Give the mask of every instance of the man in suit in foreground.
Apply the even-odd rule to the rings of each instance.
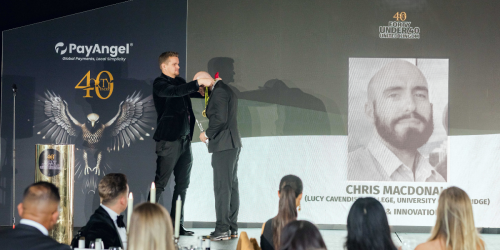
[[[59,192],[56,186],[47,182],[37,182],[26,188],[24,193],[23,202],[18,205],[18,212],[21,218],[20,223],[15,229],[8,229],[0,233],[0,248],[4,250],[25,249],[40,250],[44,249],[65,250],[71,250],[69,246],[59,243],[48,236],[48,231],[51,230],[56,223],[59,215],[58,209],[60,201],[60,197]]]
[[[89,248],[90,241],[94,241],[98,238],[101,238],[105,249],[112,247],[121,247],[122,249],[126,249],[127,241],[127,234],[125,224],[123,221],[123,215],[119,215],[126,210],[128,203],[127,196],[129,192],[129,188],[127,183],[127,179],[125,175],[120,173],[110,173],[103,177],[98,186],[99,195],[102,203],[90,218],[85,227],[82,228],[73,239],[72,244],[73,247],[78,247],[78,241],[81,236],[85,237],[85,247]]]
[[[237,97],[230,87],[220,80],[214,83],[206,109],[206,113],[209,120],[209,126],[206,131],[200,134],[200,140],[204,142],[209,141],[208,146],[209,153],[213,153],[212,158],[216,215],[216,226],[215,230],[211,235],[211,240],[227,240],[238,236],[238,230],[237,219],[239,208],[239,196],[237,170],[239,156],[242,145],[241,138],[237,125],[237,117],[238,101]],[[207,72],[198,72],[193,79],[204,78],[212,78]]]

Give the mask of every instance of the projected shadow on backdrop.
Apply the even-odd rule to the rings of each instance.
[[[106,95],[111,91],[110,86],[111,82],[119,82],[121,88],[114,88],[113,95],[127,97],[118,104],[114,106],[112,100],[109,105],[98,98],[82,98],[82,91],[75,91],[76,107],[68,105],[66,101],[71,96],[62,96],[52,90],[47,89],[43,96],[38,95],[38,105],[43,106],[45,120],[35,126],[36,132],[43,139],[47,139],[56,144],[74,143],[77,150],[75,164],[75,180],[83,182],[81,186],[83,194],[95,193],[100,178],[111,171],[114,163],[117,159],[111,160],[108,156],[114,152],[131,146],[138,141],[143,141],[151,136],[156,115],[152,95],[144,97],[144,91],[134,86],[146,85],[141,81],[122,78],[124,66],[120,64],[104,63],[103,67],[118,77],[98,81],[91,79],[92,84]],[[85,116],[73,116],[71,112],[77,109],[79,105]]]
[[[330,124],[324,103],[320,99],[297,88],[289,88],[282,80],[276,79],[272,79],[265,82],[263,86],[256,90],[244,91],[244,87],[235,85],[234,74],[235,76],[234,59],[227,57],[216,57],[208,61],[208,71],[212,76],[218,71],[223,81],[228,84],[239,98],[238,109],[238,126],[242,137],[261,136],[269,133],[255,127],[260,125],[261,117],[256,115],[252,116],[251,108],[258,107],[269,107],[276,104],[276,114],[274,114],[268,119],[275,119],[274,123],[276,131],[276,135],[331,135]]]

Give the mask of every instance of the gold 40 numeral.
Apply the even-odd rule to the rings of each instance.
[[[75,89],[82,89],[86,91],[86,95],[82,97],[87,98],[92,98],[94,97],[90,95],[90,90],[94,90],[97,96],[101,99],[108,99],[111,95],[113,91],[114,84],[113,82],[113,78],[112,74],[108,71],[102,71],[97,75],[96,79],[90,78],[90,71],[87,72],[87,73],[75,87]],[[108,75],[108,79],[99,79],[104,72]],[[102,96],[100,91],[109,91],[107,96],[105,97]],[[91,86],[91,80],[95,81],[94,82],[94,86]],[[85,83],[84,82],[85,79]]]
[[[405,21],[407,17],[406,13],[404,12],[398,12],[392,17],[396,19],[396,21]]]

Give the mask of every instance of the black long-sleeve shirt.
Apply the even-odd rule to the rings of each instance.
[[[162,74],[153,82],[153,98],[158,117],[157,118],[157,127],[153,139],[157,141],[163,140],[168,141],[174,141],[184,136],[189,135],[192,139],[195,120],[190,97],[197,97],[201,98],[202,96],[197,93],[199,86],[196,80],[188,83],[181,77],[172,78],[163,74]]]

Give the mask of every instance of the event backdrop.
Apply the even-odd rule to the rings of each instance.
[[[261,223],[277,214],[279,181],[286,174],[297,174],[304,181],[304,193],[299,217],[320,224],[345,224],[349,208],[357,197],[373,196],[380,200],[385,208],[391,225],[418,226],[433,226],[439,191],[453,185],[465,189],[472,199],[476,224],[480,227],[500,227],[498,211],[500,188],[495,182],[499,178],[500,122],[500,78],[499,17],[492,6],[495,2],[401,0],[353,1],[229,1],[165,1],[137,0],[9,31],[3,33],[2,110],[0,184],[0,214],[11,214],[12,84],[18,84],[17,137],[17,203],[24,188],[34,180],[34,151],[36,143],[71,142],[78,148],[75,199],[75,226],[82,226],[99,203],[95,190],[97,182],[108,172],[127,173],[136,204],[145,200],[155,169],[154,143],[150,135],[154,132],[156,115],[150,103],[152,80],[159,75],[157,56],[165,50],[180,51],[181,75],[190,81],[197,71],[219,72],[223,81],[229,84],[239,97],[238,121],[243,143],[238,169],[241,204],[239,222]],[[194,163],[185,208],[185,221],[215,222],[211,158],[204,144],[197,139],[199,132],[197,127],[193,144]],[[398,158],[401,148],[415,154],[415,174],[410,162],[394,171],[402,164]],[[201,116],[204,105],[203,100],[193,99],[195,114],[205,128],[209,122]],[[102,138],[94,142],[83,133],[93,125],[104,132]],[[120,130],[124,110],[133,110],[135,120]],[[170,208],[170,193],[165,192],[159,203]],[[359,166],[374,173],[372,180],[358,170]],[[8,225],[11,218],[2,215],[0,224]]]
[[[171,50],[180,52],[181,74],[185,75],[187,1],[168,1],[142,0],[123,3],[4,32],[3,37],[2,108],[2,143],[0,209],[0,225],[11,224],[12,146],[12,85],[17,84],[16,141],[16,202],[21,202],[23,189],[34,181],[35,165],[35,143],[71,143],[76,145],[74,226],[83,226],[99,204],[99,197],[96,190],[98,182],[105,174],[112,172],[124,172],[128,177],[130,189],[134,194],[136,204],[145,200],[148,194],[148,187],[154,179],[156,158],[153,136],[156,120],[156,113],[151,103],[152,81],[161,74],[158,64],[158,55],[164,51]]]

